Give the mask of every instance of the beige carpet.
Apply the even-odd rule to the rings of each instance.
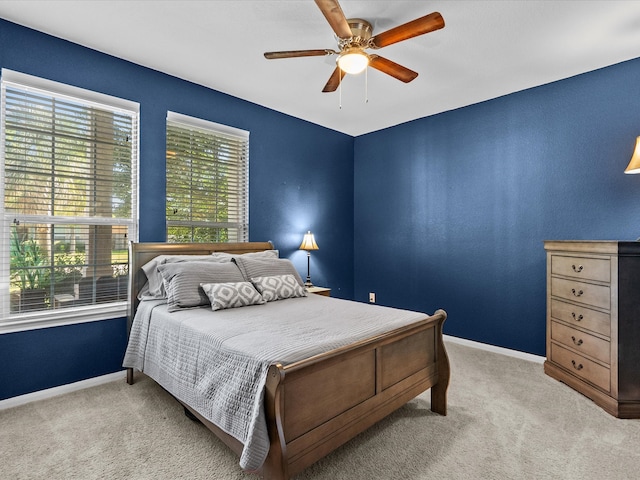
[[[640,420],[616,420],[581,395],[543,374],[542,365],[447,342],[452,369],[448,416],[442,417],[430,412],[428,391],[374,427],[299,475],[297,479],[352,480],[391,479],[539,479],[622,480],[637,478],[640,473]],[[180,405],[148,378],[138,374],[135,386],[115,382],[5,410],[0,411],[0,479],[254,479],[258,477],[240,473],[236,457],[202,426],[186,418]]]

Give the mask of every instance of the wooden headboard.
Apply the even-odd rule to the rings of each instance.
[[[160,255],[206,255],[216,252],[222,252],[238,254],[270,250],[274,248],[271,242],[212,243],[166,243],[162,242],[140,243],[130,242],[129,249],[129,276],[130,274],[128,317],[128,329],[130,330],[133,319],[139,303],[138,294],[148,280],[141,267],[154,258]]]

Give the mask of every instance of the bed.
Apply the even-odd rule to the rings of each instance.
[[[256,279],[254,266],[275,265],[274,273],[288,272],[287,259],[280,259],[270,242],[181,244],[155,243],[130,243],[130,266],[129,343],[123,364],[127,369],[127,383],[134,384],[134,371],[141,371],[150,376],[184,405],[186,412],[203,423],[239,456],[241,468],[274,480],[287,480],[426,390],[431,389],[431,410],[446,416],[450,368],[441,333],[446,314],[442,309],[431,315],[304,293],[285,300],[256,302],[240,308],[217,308],[221,296],[210,295],[212,284],[201,284],[212,304],[175,306],[175,298],[146,297],[153,275],[148,272],[168,258],[189,259],[189,268],[202,276],[210,270],[231,268],[209,266],[210,256],[234,263],[245,277],[250,274],[254,281],[291,280],[290,275],[263,276]],[[184,273],[186,267],[157,267],[166,276],[169,271]],[[223,379],[216,386],[207,384],[212,370]],[[294,338],[297,328],[305,331],[304,341]],[[219,293],[227,286],[244,283],[214,284]],[[254,284],[265,300],[270,291]],[[228,392],[228,384],[239,382],[238,391]],[[235,361],[248,362],[240,366]]]

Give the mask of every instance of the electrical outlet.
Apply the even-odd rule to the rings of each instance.
[[[369,295],[369,302],[371,303],[375,303],[376,301],[376,296],[374,292],[370,292]]]

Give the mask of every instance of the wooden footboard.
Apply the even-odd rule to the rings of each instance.
[[[446,397],[449,380],[449,363],[442,339],[442,326],[447,314],[440,309],[432,316],[416,324],[286,366],[274,365],[269,370],[266,388],[265,405],[271,445],[268,459],[263,467],[264,479],[286,480],[332,451],[426,390],[431,388],[431,410],[446,416]]]

